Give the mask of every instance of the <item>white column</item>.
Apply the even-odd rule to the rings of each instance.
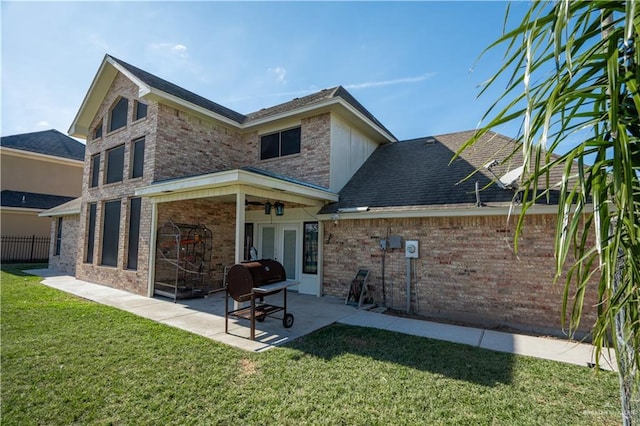
[[[244,243],[245,235],[244,237],[245,217],[245,193],[239,190],[236,194],[236,221],[235,244],[235,263],[238,263],[244,260]]]
[[[155,276],[156,243],[157,217],[157,202],[152,197],[150,200],[152,204],[151,221],[149,237],[149,254],[148,277],[148,297],[153,297]]]

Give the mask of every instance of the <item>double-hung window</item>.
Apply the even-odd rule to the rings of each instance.
[[[300,126],[295,128],[261,136],[261,148],[260,159],[263,160],[285,156],[300,153],[301,141],[301,130]]]
[[[121,200],[107,201],[103,205],[102,250],[102,257],[101,264],[108,266],[117,266],[119,241]]]

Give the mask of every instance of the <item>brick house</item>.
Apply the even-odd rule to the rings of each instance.
[[[160,236],[168,223],[184,228],[203,226],[192,242],[209,235],[208,261],[202,273],[209,288],[221,288],[225,267],[247,259],[253,246],[259,258],[275,258],[285,266],[287,277],[301,282],[295,290],[304,294],[345,297],[357,269],[370,269],[371,296],[376,302],[404,310],[406,273],[404,248],[381,249],[380,241],[396,235],[403,240],[419,240],[419,257],[410,264],[410,309],[417,313],[485,324],[558,331],[560,287],[551,287],[555,206],[541,205],[529,221],[519,258],[510,247],[511,227],[505,221],[513,191],[489,185],[478,204],[476,191],[455,183],[487,159],[503,160],[498,149],[511,141],[496,134],[448,168],[452,152],[469,134],[460,133],[398,143],[394,135],[340,85],[244,116],[111,56],[106,55],[71,126],[70,135],[87,138],[82,195],[72,208],[47,213],[76,224],[77,230],[62,236],[66,245],[76,245],[75,277],[149,296],[160,292],[161,276],[176,266]],[[490,184],[493,177],[482,171],[477,179],[482,186]],[[70,264],[50,266],[70,269]],[[182,234],[175,241],[187,241]]]

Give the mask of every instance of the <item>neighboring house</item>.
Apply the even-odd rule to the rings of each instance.
[[[59,205],[80,196],[82,192],[82,179],[85,145],[55,130],[37,132],[1,137],[0,157],[1,179],[1,200],[0,213],[1,231],[3,238],[3,260],[12,258],[11,249],[6,242],[7,237],[49,237],[51,230],[51,219],[37,216],[41,212]]]
[[[168,270],[178,277],[189,260],[190,246],[180,246],[181,241],[200,241],[203,235],[185,235],[194,225],[203,225],[211,237],[211,261],[205,264],[206,281],[211,288],[221,288],[226,267],[246,259],[252,245],[260,258],[275,258],[285,266],[287,278],[299,281],[299,293],[345,297],[358,269],[370,270],[371,298],[399,310],[407,307],[407,265],[410,271],[409,309],[418,314],[503,326],[558,332],[560,287],[552,287],[555,205],[539,205],[529,219],[518,257],[511,248],[512,226],[506,219],[514,192],[491,184],[493,177],[486,169],[460,185],[456,183],[488,161],[505,159],[510,139],[491,134],[448,167],[452,154],[471,133],[460,133],[401,142],[340,85],[244,116],[115,58],[106,55],[70,128],[70,135],[87,139],[81,201],[43,213],[78,229],[55,238],[61,250],[75,246],[75,277],[146,295],[161,294]],[[184,224],[185,232],[174,239],[184,256],[172,264],[164,234],[168,223]],[[405,240],[418,240],[418,258],[406,263],[404,246]],[[70,256],[65,256],[63,269],[72,270]],[[510,164],[501,164],[492,171],[503,173]],[[175,278],[180,290],[190,284]],[[475,192],[475,181],[487,190]],[[391,244],[381,251],[381,239]]]

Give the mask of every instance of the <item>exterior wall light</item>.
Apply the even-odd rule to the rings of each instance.
[[[270,215],[271,213],[272,204],[271,203],[267,201],[264,206],[264,209],[265,215]]]
[[[283,216],[284,212],[284,203],[277,201],[274,206],[275,207],[276,215],[277,216]]]

